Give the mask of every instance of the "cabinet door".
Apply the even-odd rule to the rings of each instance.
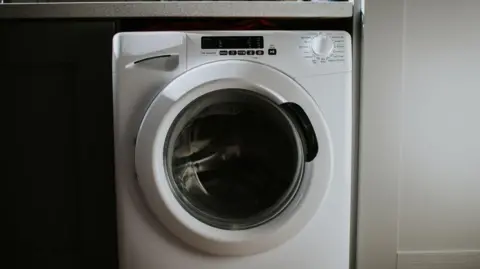
[[[2,100],[12,108],[15,119],[14,129],[15,143],[14,163],[16,168],[14,174],[9,176],[8,198],[11,202],[8,219],[13,226],[12,243],[16,253],[16,268],[117,268],[113,154],[111,62],[111,42],[114,32],[114,22],[61,22],[0,22],[0,79],[1,87],[8,98]]]

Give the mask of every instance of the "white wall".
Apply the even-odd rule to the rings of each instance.
[[[461,269],[480,268],[480,15],[480,1],[472,0],[367,0],[364,36],[364,64],[361,107],[359,237],[358,268],[394,268],[397,262],[400,269],[424,268]],[[391,254],[393,247],[399,255],[393,259]],[[375,253],[382,253],[388,256],[374,257]]]
[[[430,0],[412,1],[407,1],[405,19],[404,62],[403,114],[402,155],[403,161],[400,177],[399,250],[423,250],[480,249],[480,13],[480,1],[470,0],[456,1]]]

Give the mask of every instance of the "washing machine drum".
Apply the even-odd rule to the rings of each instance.
[[[304,169],[304,152],[307,148],[302,135],[289,117],[280,107],[258,94],[238,89],[224,89],[204,95],[187,106],[172,125],[166,145],[165,158],[169,183],[177,199],[187,211],[199,220],[211,226],[229,230],[248,229],[262,224],[278,215],[294,198],[302,180]]]
[[[318,208],[328,185],[331,167],[331,152],[327,129],[320,112],[303,89],[286,76],[259,64],[237,62],[219,67],[215,64],[210,64],[210,69],[218,67],[223,75],[219,78],[195,75],[185,78],[179,77],[157,96],[144,117],[137,139],[135,161],[139,182],[151,210],[168,230],[188,244],[207,252],[220,255],[243,255],[261,252],[279,245],[300,231]],[[294,85],[300,97],[276,96],[271,93],[285,93],[282,89],[265,90],[265,84],[250,77],[249,81],[235,77],[234,69],[243,68],[249,70],[254,67],[265,73],[270,73],[287,81],[283,86]],[[203,78],[193,85],[191,78]],[[312,186],[318,186],[317,191],[310,191]]]

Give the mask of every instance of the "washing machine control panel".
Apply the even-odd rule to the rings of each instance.
[[[349,33],[342,31],[239,31],[237,32],[200,32],[187,34],[188,66],[194,66],[213,61],[234,59],[256,61],[270,65],[290,73],[302,75],[310,75],[334,72],[351,71],[351,39]]]

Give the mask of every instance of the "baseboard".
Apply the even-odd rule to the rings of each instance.
[[[480,269],[480,250],[461,250],[457,251],[401,251],[397,252],[397,269]]]

